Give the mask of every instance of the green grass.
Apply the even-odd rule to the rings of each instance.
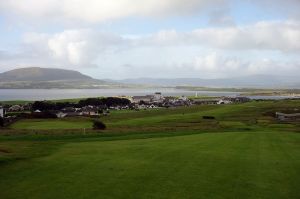
[[[92,122],[90,119],[82,118],[72,118],[70,119],[24,119],[17,122],[11,125],[12,130],[13,129],[19,129],[38,130],[42,130],[69,129],[77,129],[88,128],[92,128]]]
[[[300,183],[300,134],[292,133],[247,133],[237,132],[235,133],[210,133],[186,136],[127,140],[75,142],[58,145],[56,149],[50,150],[49,154],[6,165],[1,168],[0,177],[1,198],[40,198],[70,198],[74,199],[79,198],[268,198],[272,199],[279,198],[299,198],[300,192],[298,188]]]
[[[213,105],[137,111],[112,111],[110,116],[100,118],[107,124],[108,129],[100,133],[92,131],[86,135],[77,129],[91,128],[91,119],[85,118],[75,118],[36,120],[21,120],[10,127],[11,135],[0,135],[0,199],[28,198],[32,199],[61,198],[67,199],[94,198],[201,198],[209,199],[228,198],[250,198],[281,199],[300,198],[300,126],[298,122],[281,123],[268,114],[275,111],[293,110],[300,107],[300,100],[284,101],[279,101],[249,102],[251,103],[217,106]],[[216,120],[202,120],[203,115],[215,116]],[[49,131],[57,134],[45,134]],[[71,135],[63,133],[71,131]],[[28,133],[34,130],[34,134]]]

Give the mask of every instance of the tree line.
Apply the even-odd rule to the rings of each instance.
[[[114,106],[129,106],[131,103],[129,99],[123,98],[112,97],[108,97],[106,98],[89,98],[81,100],[77,103],[63,102],[40,101],[35,101],[32,105],[32,110],[48,111],[51,110],[59,110],[70,107],[79,108],[81,108],[85,106],[95,106],[104,108],[108,108]]]

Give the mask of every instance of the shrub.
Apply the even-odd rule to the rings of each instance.
[[[215,117],[213,116],[203,116],[203,119],[215,119]]]
[[[3,127],[4,125],[4,117],[3,119],[0,115],[0,127]]]
[[[98,120],[94,120],[93,123],[93,129],[98,130],[102,130],[106,129],[106,126],[102,121]]]

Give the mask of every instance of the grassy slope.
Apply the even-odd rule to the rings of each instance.
[[[105,122],[109,128],[109,131],[130,131],[138,129],[146,128],[146,130],[150,128],[165,129],[173,128],[172,130],[185,127],[185,130],[216,128],[223,130],[225,128],[234,129],[262,127],[280,127],[274,118],[264,115],[267,111],[282,111],[295,108],[300,106],[300,100],[296,101],[279,101],[275,102],[271,101],[263,102],[253,102],[244,104],[195,106],[170,109],[161,108],[163,109],[135,111],[113,111],[111,115],[106,117],[102,117],[101,120]],[[91,128],[91,120],[82,118],[78,119],[70,118],[72,119],[55,120],[23,120],[16,123],[11,127],[14,129],[74,129]],[[201,119],[205,115],[215,116],[218,122],[211,122]],[[254,125],[252,123],[254,122],[258,122]]]
[[[300,183],[300,139],[299,124],[280,124],[275,120],[263,114],[268,111],[292,109],[300,106],[300,101],[279,101],[277,102],[255,102],[238,105],[218,106],[197,106],[188,108],[149,110],[136,112],[130,111],[113,112],[110,116],[102,118],[109,127],[106,134],[100,135],[52,136],[18,136],[0,137],[0,198],[122,198],[299,198],[300,194],[297,187]],[[218,122],[202,121],[201,115],[212,115],[217,117]],[[205,128],[223,133],[202,133]],[[74,125],[79,122],[72,119],[66,119],[67,123],[73,121]],[[45,125],[46,120],[37,123]],[[139,135],[132,132],[144,132]]]
[[[65,144],[52,151],[50,155],[18,162],[12,165],[7,165],[1,168],[0,176],[1,198],[93,198],[273,198],[298,198],[300,194],[298,187],[300,183],[300,134],[290,133],[208,133],[206,134],[150,139],[97,142],[80,142]]]

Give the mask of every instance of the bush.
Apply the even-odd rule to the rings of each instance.
[[[0,115],[0,127],[4,127],[4,117],[3,119]]]
[[[213,116],[203,116],[203,119],[215,119],[215,117]]]
[[[106,125],[101,121],[97,120],[94,120],[93,125],[93,129],[98,130],[102,130],[106,129]]]

